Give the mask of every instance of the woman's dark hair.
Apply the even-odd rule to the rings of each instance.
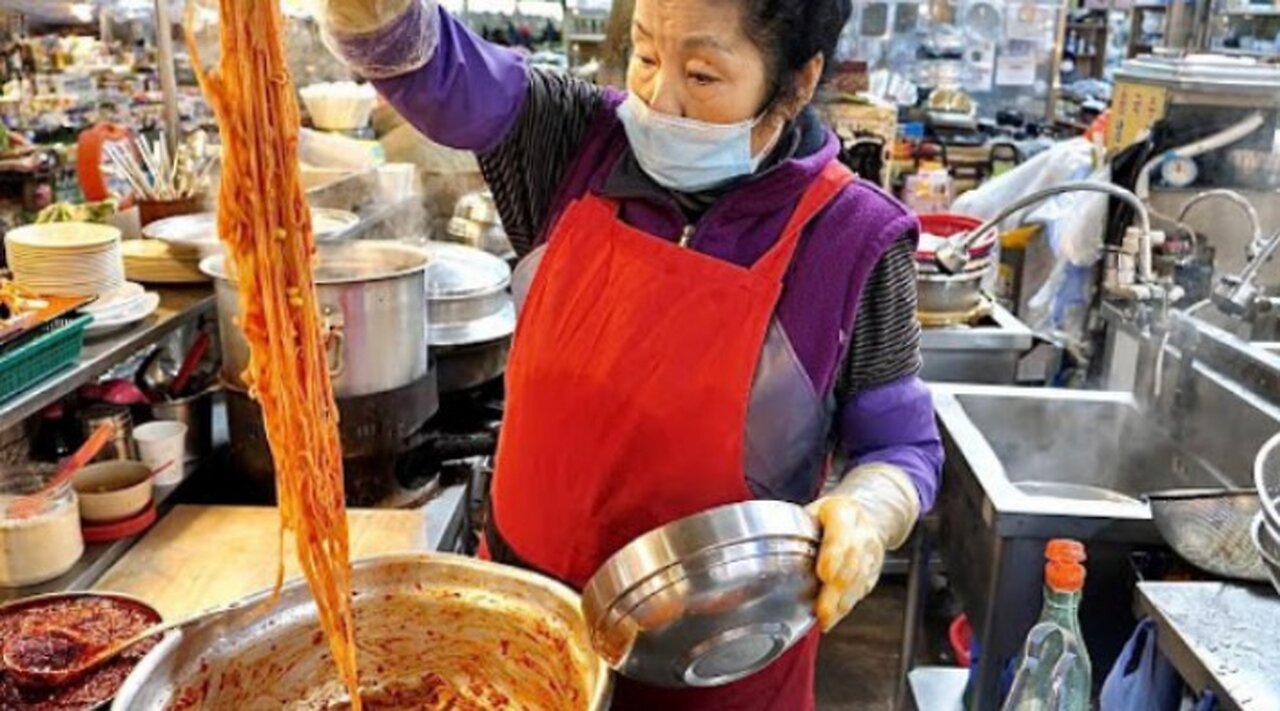
[[[833,57],[840,35],[852,12],[852,0],[741,0],[744,4],[744,32],[764,54],[771,87],[767,106],[787,102],[795,98],[795,76],[816,54],[824,56],[825,72],[830,72],[833,66]]]

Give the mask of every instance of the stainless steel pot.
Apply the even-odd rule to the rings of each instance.
[[[500,377],[504,371],[516,320],[514,303],[509,290],[511,275],[510,267],[500,259],[477,249],[455,244],[432,242],[425,247],[431,259],[427,282],[427,297],[430,315],[429,341],[438,366],[440,391],[447,393],[472,388]]]
[[[431,260],[425,287],[429,308],[429,324],[428,339],[431,346],[461,346],[492,341],[508,337],[514,332],[515,320],[514,302],[509,292],[511,269],[505,262],[481,250],[461,245],[430,241],[424,247]]]
[[[433,351],[436,363],[440,393],[455,393],[477,387],[503,376],[510,351],[511,339],[508,337],[497,340],[467,345],[434,347]]]
[[[353,564],[354,602],[363,696],[420,684],[429,672],[464,687],[473,682],[507,695],[510,708],[549,711],[607,709],[610,687],[608,667],[593,654],[577,596],[556,582],[526,571],[452,555],[422,554],[370,559]],[[344,695],[320,635],[312,594],[303,583],[288,584],[272,608],[251,604],[164,639],[135,669],[119,692],[112,708],[116,711],[161,711],[185,693],[191,708],[247,709],[278,708],[306,699],[319,709]],[[245,602],[267,602],[266,591]]]
[[[969,312],[982,303],[981,285],[984,273],[980,271],[971,271],[954,275],[932,274],[917,274],[918,311],[931,314],[956,314]]]
[[[427,307],[423,300],[429,258],[421,249],[395,242],[365,240],[318,245],[314,263],[321,315],[330,349],[330,368],[336,397],[348,397],[389,391],[413,383],[427,373]],[[201,261],[200,270],[215,279],[220,332],[223,345],[223,376],[234,385],[244,387],[241,375],[249,363],[248,346],[234,320],[239,312],[239,297],[233,274],[228,274],[224,256],[212,256]]]

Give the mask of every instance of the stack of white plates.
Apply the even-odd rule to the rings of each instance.
[[[5,236],[7,258],[16,280],[19,284],[41,295],[54,296],[83,296],[104,294],[120,288],[125,280],[121,248],[121,232],[113,227],[88,223],[67,222],[28,225],[11,230]]]
[[[136,239],[124,241],[123,248],[125,271],[130,280],[144,283],[175,284],[203,283],[210,280],[198,268],[200,253],[196,249],[176,247],[159,240],[145,239]]]
[[[139,283],[127,282],[121,288],[103,295],[82,310],[94,319],[86,329],[87,336],[104,335],[137,323],[148,317],[158,308],[160,301],[159,295],[153,292],[147,292]]]

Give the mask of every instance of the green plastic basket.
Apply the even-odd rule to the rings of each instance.
[[[0,403],[41,382],[58,371],[75,363],[79,359],[84,343],[84,330],[93,318],[87,315],[72,315],[56,319],[42,326],[16,342],[0,347]]]

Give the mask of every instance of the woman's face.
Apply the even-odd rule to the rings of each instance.
[[[632,29],[633,48],[627,74],[627,88],[657,112],[713,123],[736,123],[756,118],[772,97],[765,57],[743,31],[741,0],[636,0]],[[774,108],[754,129],[752,139],[753,153],[758,154],[770,144],[793,113],[784,108]]]

